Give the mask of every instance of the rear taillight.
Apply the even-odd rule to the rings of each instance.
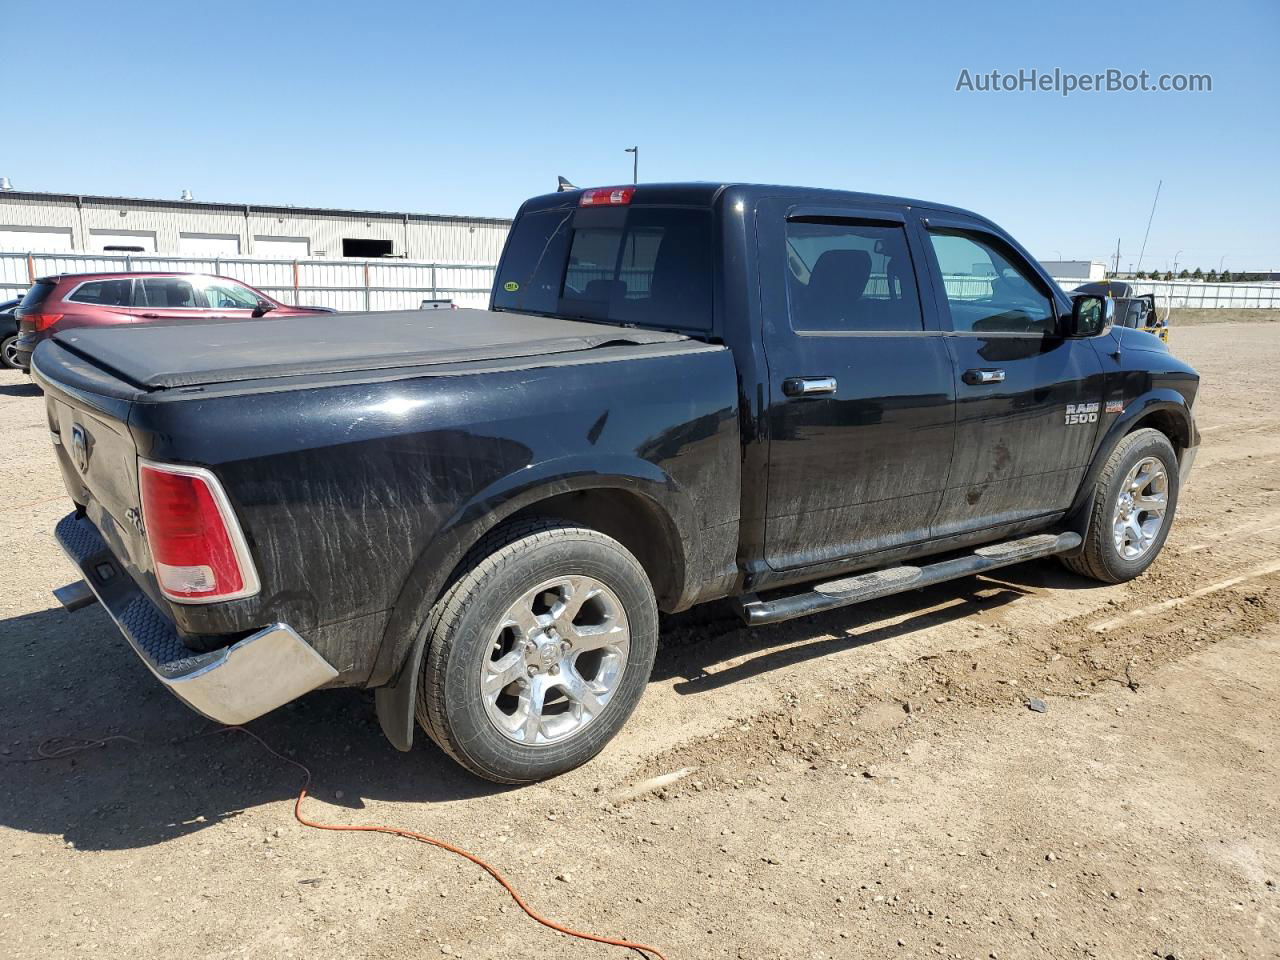
[[[212,473],[200,468],[140,462],[139,477],[143,524],[160,590],[172,601],[206,603],[250,596],[259,590],[258,578],[238,524],[222,488]]]
[[[580,207],[615,205],[625,205],[629,204],[635,191],[634,187],[614,187],[587,189],[581,194],[579,203]]]
[[[29,320],[32,324],[33,329],[38,332],[46,330],[53,326],[63,318],[63,314],[41,312],[25,314],[24,312],[22,319]]]

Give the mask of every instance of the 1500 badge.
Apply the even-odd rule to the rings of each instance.
[[[1100,406],[1097,402],[1075,404],[1066,404],[1065,424],[1071,425],[1097,422]]]

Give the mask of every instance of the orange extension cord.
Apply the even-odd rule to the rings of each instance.
[[[405,829],[381,825],[346,825],[322,823],[305,818],[300,810],[312,781],[311,771],[302,763],[279,753],[257,734],[241,726],[227,726],[196,736],[206,736],[229,732],[243,733],[255,741],[272,756],[299,769],[305,778],[294,804],[293,812],[297,821],[307,827],[328,831],[381,833],[407,838],[439,848],[466,859],[481,868],[502,886],[524,913],[538,923],[554,931],[582,940],[633,950],[643,955],[651,955],[659,960],[667,960],[664,954],[655,947],[618,938],[612,938],[573,929],[558,923],[538,913],[527,904],[514,887],[497,869],[476,855],[442,840]],[[124,736],[112,736],[101,739],[83,739],[50,751],[45,746],[55,740],[65,741],[71,738],[52,738],[41,743],[37,749],[38,760],[59,759],[83,750],[105,746],[109,741],[120,740],[137,744],[137,740]]]

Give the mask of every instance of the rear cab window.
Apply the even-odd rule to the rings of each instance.
[[[521,215],[512,229],[497,277],[493,299],[494,309],[609,322],[649,328],[704,332],[712,330],[713,248],[711,210],[697,207],[628,205],[624,207],[538,209]]]

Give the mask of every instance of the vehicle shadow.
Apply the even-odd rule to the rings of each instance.
[[[995,571],[988,575],[993,579],[1006,584],[1039,589],[1064,590],[1075,590],[1098,589],[1104,585],[1093,579],[1074,573],[1055,560],[1048,559],[1039,561],[1017,564]]]
[[[0,699],[0,826],[59,837],[82,850],[134,849],[161,843],[233,819],[254,806],[294,798],[302,784],[302,772],[268,753],[252,739],[199,717],[166,691],[144,667],[100,607],[69,614],[57,607],[0,621]],[[654,679],[682,678],[674,687],[681,695],[702,693],[776,669],[907,634],[1002,606],[1026,592],[1017,586],[983,577],[973,577],[770,627],[747,629],[721,609],[665,617]],[[411,755],[398,753],[380,732],[370,692],[332,689],[300,698],[247,726],[276,751],[309,767],[313,777],[312,796],[357,811],[369,800],[430,803],[491,796],[509,789],[469,775],[419,733]],[[115,738],[56,759],[42,759],[39,753],[106,738]],[[743,658],[742,663],[713,672],[714,665]]]
[[[0,384],[0,395],[4,396],[23,397],[36,397],[40,396],[42,392],[38,386],[33,382],[28,381],[26,382],[6,383]]]
[[[1003,606],[1028,592],[1019,587],[982,576],[974,576],[771,626],[747,628],[725,608],[722,618],[709,618],[700,611],[667,617],[654,675],[656,679],[683,678],[672,686],[677,693],[690,695],[708,692],[764,673],[874,643],[878,643]],[[727,669],[712,670],[717,664],[748,657]]]
[[[302,772],[272,756],[250,738],[197,716],[159,685],[128,646],[104,612],[96,606],[73,614],[53,609],[0,621],[0,692],[0,824],[12,829],[61,837],[81,850],[106,850],[145,847],[199,831],[261,804],[293,798],[302,785]],[[470,775],[419,734],[411,755],[401,754],[388,744],[378,725],[370,692],[338,690],[316,692],[247,725],[276,751],[311,768],[314,797],[359,811],[366,799],[429,803],[491,795],[507,789]],[[40,744],[53,752],[75,740],[121,737],[57,760],[38,759]]]

